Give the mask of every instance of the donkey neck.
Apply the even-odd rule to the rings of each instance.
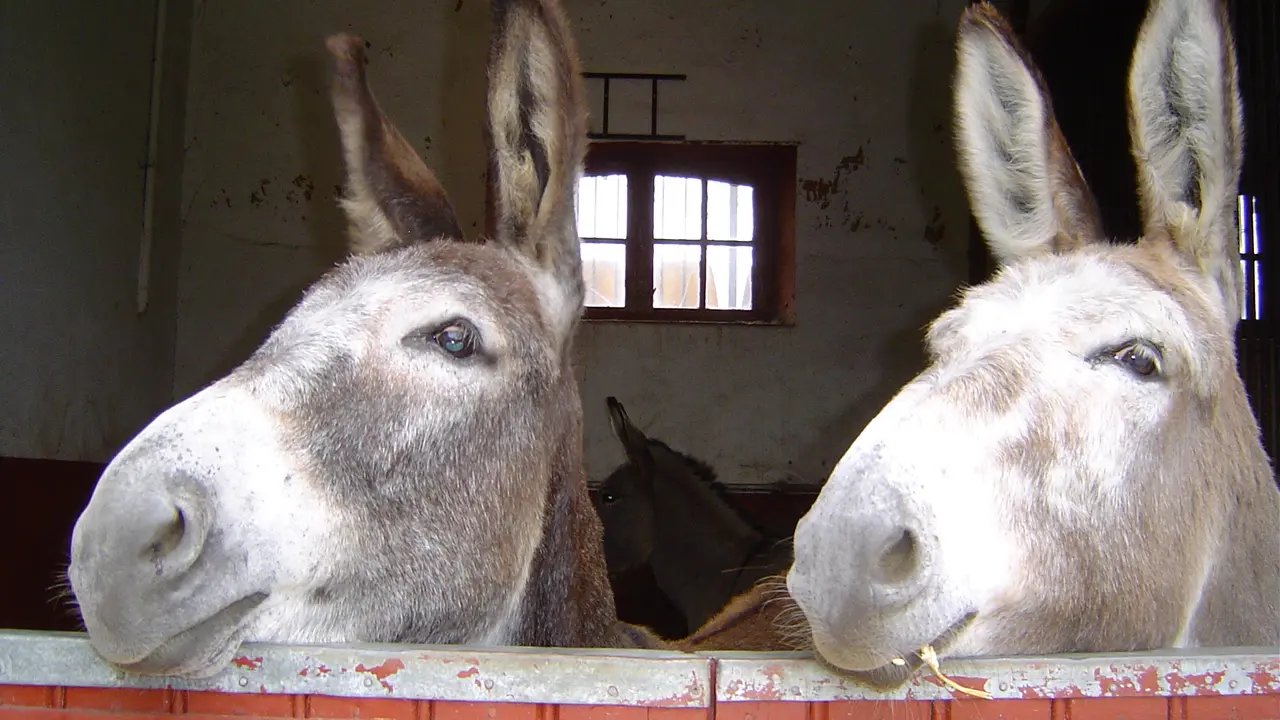
[[[1210,558],[1204,585],[1190,619],[1181,645],[1208,647],[1280,645],[1280,494],[1274,474],[1260,449],[1257,471],[1240,469],[1241,477],[1232,484],[1242,489],[1223,521],[1225,525],[1219,537],[1211,539],[1216,547]]]
[[[1240,378],[1232,371],[1221,387],[1219,399],[1210,418],[1196,423],[1206,434],[1189,444],[1198,449],[1185,464],[1197,480],[1190,485],[1209,499],[1200,501],[1201,507],[1221,509],[1200,520],[1209,526],[1202,542],[1206,545],[1204,579],[1179,639],[1179,645],[1210,647],[1253,645],[1274,646],[1280,644],[1280,492],[1273,467],[1259,441],[1259,429]]]
[[[633,647],[640,643],[632,633],[625,632],[618,621],[603,553],[603,531],[600,519],[590,501],[582,461],[582,424],[577,386],[570,371],[562,389],[557,427],[564,428],[552,461],[541,539],[534,556],[516,630],[510,644],[524,646],[611,647]]]
[[[655,448],[653,453],[657,470],[654,483],[654,541],[650,562],[656,582],[683,614],[692,629],[720,610],[744,567],[756,553],[764,539],[764,535],[753,527],[704,479],[691,470],[687,461],[669,449]]]

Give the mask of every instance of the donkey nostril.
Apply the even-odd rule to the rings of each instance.
[[[146,548],[148,559],[158,565],[162,561],[176,551],[182,543],[188,529],[186,515],[181,508],[175,506],[173,517],[159,528]]]
[[[914,535],[910,530],[904,528],[892,538],[883,551],[879,559],[880,574],[883,582],[890,584],[899,584],[905,582],[916,571],[918,564],[918,545]]]

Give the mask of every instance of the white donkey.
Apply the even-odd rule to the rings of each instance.
[[[974,212],[1001,269],[996,279],[965,291],[958,305],[935,320],[926,337],[932,364],[901,390],[852,444],[797,530],[788,587],[807,621],[814,648],[825,661],[876,684],[898,683],[921,659],[915,651],[930,643],[942,656],[1136,650],[1160,647],[1272,645],[1280,641],[1280,496],[1236,367],[1234,332],[1242,302],[1235,210],[1243,133],[1234,49],[1224,4],[1213,0],[1154,0],[1142,26],[1129,79],[1132,144],[1139,171],[1144,237],[1135,244],[1108,244],[1092,197],[1056,123],[1042,80],[1006,23],[986,4],[966,10],[959,27],[956,114],[961,167]]]

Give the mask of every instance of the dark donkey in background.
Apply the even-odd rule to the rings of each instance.
[[[69,578],[93,646],[111,664],[133,672],[201,676],[221,670],[243,640],[294,643],[390,642],[610,647],[649,643],[651,636],[617,622],[601,550],[601,525],[589,501],[581,457],[581,404],[570,361],[584,293],[572,198],[588,139],[579,67],[566,19],[557,0],[496,0],[489,71],[488,112],[498,204],[497,236],[487,243],[464,243],[449,201],[432,173],[381,111],[366,83],[363,40],[342,34],[327,42],[335,64],[333,98],[349,173],[346,199],[352,259],[316,283],[256,352],[232,373],[159,416],[111,461],[74,530]]]
[[[612,430],[625,450],[628,461],[614,470],[600,486],[598,509],[604,525],[605,558],[612,576],[648,563],[657,585],[684,617],[686,633],[700,628],[736,596],[751,589],[760,579],[783,572],[790,565],[791,549],[785,538],[774,536],[735,507],[708,464],[646,435],[631,422],[622,404],[612,396],[607,401]]]

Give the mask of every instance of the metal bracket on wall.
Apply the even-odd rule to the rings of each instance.
[[[589,138],[595,140],[638,140],[661,141],[685,141],[685,134],[660,134],[657,129],[658,121],[658,81],[684,81],[688,77],[684,74],[614,73],[584,72],[582,77],[589,80],[603,80],[602,132],[589,134]],[[646,134],[610,133],[609,128],[610,81],[649,81],[651,89],[650,132]]]

